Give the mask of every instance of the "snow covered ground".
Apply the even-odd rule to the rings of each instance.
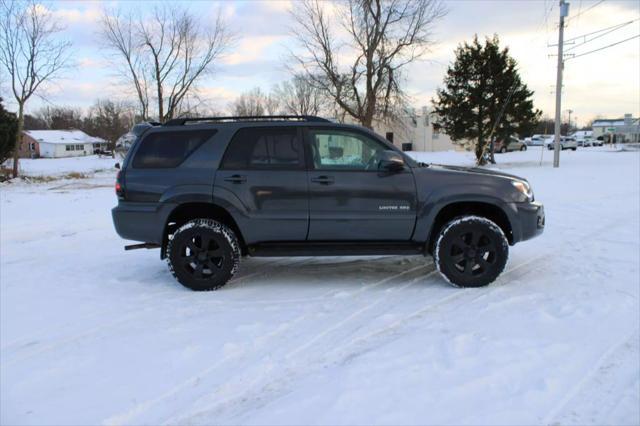
[[[235,280],[218,292],[193,293],[176,284],[156,250],[125,252],[111,224],[110,209],[115,203],[112,171],[99,173],[89,179],[55,181],[44,184],[13,183],[0,185],[0,424],[640,424],[640,301],[640,154],[594,148],[562,153],[561,169],[550,168],[551,153],[544,152],[543,168],[539,166],[540,150],[499,155],[497,167],[530,179],[537,198],[545,203],[548,227],[542,237],[513,246],[506,272],[488,288],[463,290],[450,287],[436,273],[430,258],[410,257],[245,259]],[[422,160],[440,163],[472,164],[471,155],[458,153],[413,153]]]

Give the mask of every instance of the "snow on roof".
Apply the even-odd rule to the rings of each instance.
[[[593,121],[592,126],[598,127],[601,126],[621,126],[625,125],[625,121],[624,117],[619,119],[597,119]],[[632,118],[631,120],[631,124],[633,125],[637,125],[639,120],[638,118]]]
[[[80,130],[74,130],[33,130],[25,131],[29,136],[39,142],[55,144],[87,143],[105,143],[106,141],[98,137],[91,136]]]

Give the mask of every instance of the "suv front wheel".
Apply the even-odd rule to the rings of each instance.
[[[508,258],[508,241],[500,227],[492,221],[486,218],[478,216],[463,216],[455,219],[445,225],[439,233],[434,251],[434,259],[439,272],[452,284],[459,287],[479,287],[488,285],[496,279],[504,269]]]
[[[234,233],[228,226],[211,219],[194,219],[181,226],[169,241],[167,247],[167,261],[171,272],[178,281],[186,287],[196,291],[206,291],[215,290],[225,285],[238,269],[240,256],[240,246]]]

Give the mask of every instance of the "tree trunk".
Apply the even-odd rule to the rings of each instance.
[[[18,129],[15,142],[13,156],[13,165],[12,172],[13,178],[18,177],[18,173],[19,153],[24,125],[24,102],[20,102],[18,110]]]
[[[476,163],[480,166],[485,164],[483,153],[483,141],[479,140],[478,141],[475,148]]]
[[[163,90],[161,78],[160,73],[158,60],[157,56],[154,56],[155,64],[155,75],[157,87],[158,105],[158,118],[159,122],[163,123],[164,122],[163,95]]]
[[[373,123],[373,117],[374,116],[366,114],[368,115],[363,116],[360,121],[362,126],[367,128],[371,130],[373,130],[372,121]]]

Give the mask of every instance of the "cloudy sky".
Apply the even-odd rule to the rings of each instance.
[[[547,45],[557,43],[558,4],[551,0],[487,1],[481,0],[446,1],[448,13],[434,28],[434,37],[437,43],[428,55],[407,68],[407,90],[416,106],[429,105],[436,89],[441,83],[447,66],[453,59],[453,51],[459,43],[472,39],[475,33],[481,36],[498,34],[504,47],[508,46],[518,63],[523,79],[535,93],[535,104],[547,115],[554,115],[554,90],[556,70],[555,48]],[[219,110],[224,110],[239,93],[258,86],[267,91],[275,84],[288,78],[286,66],[288,51],[293,42],[290,32],[290,9],[296,7],[296,0],[265,1],[183,2],[182,6],[187,7],[205,20],[212,19],[220,9],[239,38],[236,48],[218,63],[215,74],[200,83],[200,87],[210,104]],[[72,41],[74,65],[56,85],[47,88],[47,100],[33,99],[27,109],[32,111],[46,104],[88,107],[99,97],[127,98],[128,94],[119,87],[108,57],[101,46],[98,32],[100,15],[105,8],[148,10],[153,8],[153,2],[60,1],[48,4],[67,29],[59,36]],[[567,61],[565,68],[563,110],[574,109],[572,120],[584,123],[597,115],[617,117],[629,112],[640,116],[640,39],[636,38],[623,44]],[[586,0],[572,0],[570,7],[570,16],[564,38],[569,39],[629,21],[635,21],[623,28],[582,46],[574,46],[570,53],[578,55],[640,34],[640,1]],[[5,78],[0,78],[4,99],[10,100]]]

